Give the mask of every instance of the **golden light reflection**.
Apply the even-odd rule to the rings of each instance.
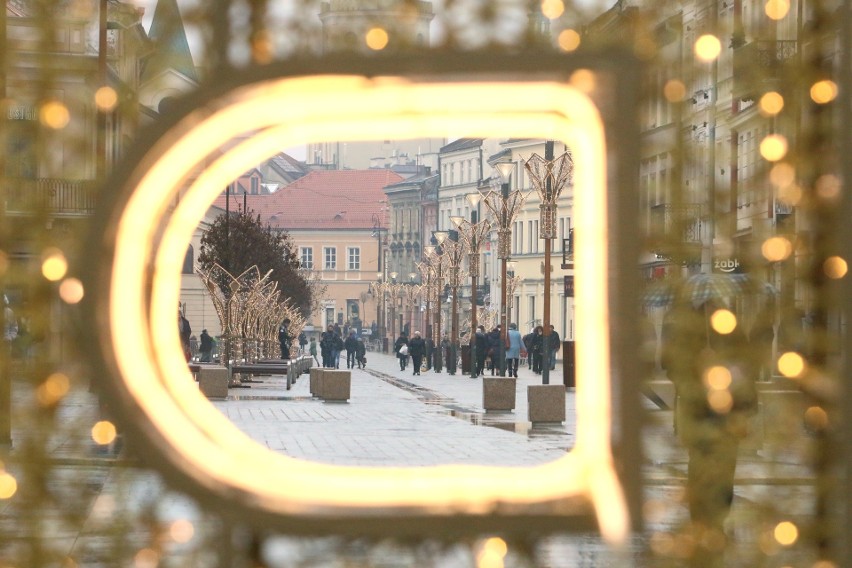
[[[562,0],[542,0],[541,5],[541,12],[544,17],[552,20],[560,17],[564,13],[565,7]]]
[[[683,101],[686,96],[686,87],[684,83],[677,79],[673,79],[666,82],[663,89],[663,94],[668,101],[674,103]]]
[[[718,414],[727,414],[733,407],[733,397],[729,390],[714,390],[707,393],[707,402],[711,409]]]
[[[796,173],[795,169],[791,164],[784,162],[780,162],[773,165],[770,171],[770,181],[775,185],[779,187],[785,187],[795,183],[796,177]]]
[[[61,299],[68,304],[77,304],[84,298],[84,288],[82,282],[76,278],[65,278],[59,286],[59,294]]]
[[[788,0],[767,0],[764,6],[764,10],[767,16],[768,17],[773,20],[781,20],[789,13],[790,5]]]
[[[42,406],[46,407],[54,405],[62,399],[70,391],[70,381],[68,377],[61,373],[53,373],[40,385],[36,388],[36,396],[38,401]]]
[[[250,85],[183,121],[132,178],[132,193],[118,222],[108,301],[111,345],[125,386],[157,432],[186,461],[179,466],[190,476],[207,480],[205,485],[254,494],[257,507],[294,516],[321,508],[422,508],[437,515],[488,513],[498,505],[548,503],[584,494],[593,501],[602,533],[610,542],[623,542],[629,527],[623,491],[613,468],[610,444],[611,417],[610,400],[607,219],[605,144],[598,109],[576,87],[552,82],[411,83],[395,77],[320,76],[273,80]],[[205,399],[190,376],[179,347],[173,309],[179,298],[180,274],[187,244],[203,213],[221,191],[221,179],[235,179],[262,156],[272,155],[284,147],[324,140],[359,140],[365,131],[387,138],[440,135],[461,129],[481,137],[533,136],[564,141],[576,154],[575,186],[590,189],[576,192],[574,205],[578,220],[575,258],[589,268],[576,276],[576,322],[585,331],[578,341],[577,376],[596,379],[577,383],[577,435],[574,449],[559,460],[522,470],[526,483],[517,484],[518,469],[449,465],[426,468],[344,467],[308,462],[272,452],[251,441]],[[201,164],[205,166],[184,192],[161,232],[160,223],[182,181]],[[149,313],[145,311],[149,264],[141,260],[154,257]],[[156,252],[152,245],[155,235],[161,238]]]
[[[813,84],[810,89],[810,96],[813,101],[818,104],[826,104],[832,101],[837,97],[838,89],[837,84],[830,80],[822,80]]]
[[[790,257],[793,251],[793,244],[785,237],[779,236],[769,238],[762,243],[761,248],[761,252],[765,259],[772,262],[782,261]]]
[[[828,200],[835,200],[840,196],[841,190],[841,182],[839,178],[832,174],[826,174],[817,178],[814,186],[819,197]]]
[[[595,74],[593,71],[586,69],[579,69],[571,74],[570,79],[570,84],[584,94],[592,93],[597,87],[597,79]]]
[[[773,532],[776,541],[783,546],[792,546],[798,539],[799,534],[797,526],[793,523],[789,521],[784,521],[777,524]]]
[[[730,310],[724,309],[717,309],[711,316],[710,321],[712,329],[718,334],[725,335],[732,333],[737,325],[737,318]]]
[[[46,279],[50,281],[58,281],[62,279],[67,272],[68,266],[67,260],[61,250],[51,247],[43,251],[42,258],[41,272]]]
[[[558,36],[557,41],[560,49],[565,52],[572,52],[579,48],[581,41],[581,37],[577,31],[569,28],[561,31]]]
[[[814,431],[819,431],[824,430],[828,427],[829,421],[827,412],[822,408],[818,406],[812,406],[807,409],[804,414],[804,421],[807,427]]]
[[[764,94],[759,101],[759,108],[764,115],[771,116],[779,114],[784,107],[784,100],[783,96],[776,92],[772,91]]]
[[[95,93],[95,104],[102,112],[110,112],[117,106],[118,100],[118,93],[111,87],[105,86],[98,89]]]
[[[0,499],[9,499],[16,494],[18,486],[15,477],[5,471],[0,472]]]
[[[848,264],[841,256],[832,256],[824,261],[823,266],[824,273],[831,279],[841,279],[848,273]]]
[[[706,62],[710,62],[715,60],[721,52],[721,42],[717,36],[710,34],[706,34],[699,37],[694,44],[694,53],[699,60]]]
[[[67,107],[62,103],[58,101],[49,101],[41,106],[39,114],[40,122],[47,127],[56,130],[64,129],[70,121],[70,113]]]
[[[387,31],[382,28],[377,27],[369,29],[365,36],[366,45],[371,49],[377,51],[385,49],[389,42],[389,37]]]
[[[713,366],[706,370],[704,376],[704,382],[707,387],[712,390],[724,390],[729,388],[732,383],[732,376],[730,371],[724,366]]]
[[[194,525],[188,519],[180,519],[173,522],[169,527],[169,535],[172,540],[177,543],[183,544],[191,541],[195,533]]]
[[[767,136],[761,141],[759,149],[762,157],[768,161],[773,162],[781,160],[787,155],[788,145],[787,139],[783,135],[777,134],[772,134]]]
[[[787,378],[797,378],[802,375],[806,367],[805,362],[801,355],[795,352],[785,352],[779,357],[777,365],[780,373]]]
[[[117,433],[115,425],[108,421],[98,421],[93,427],[91,431],[92,438],[98,445],[107,445],[111,443],[115,440]]]

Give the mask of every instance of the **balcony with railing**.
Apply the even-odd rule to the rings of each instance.
[[[701,204],[686,203],[677,205],[666,203],[652,206],[650,212],[649,240],[652,252],[663,258],[673,258],[688,259],[700,254],[701,245],[702,219],[703,208]]]
[[[91,215],[95,211],[96,201],[93,181],[87,180],[43,179],[22,179],[8,178],[7,183],[5,210],[7,215],[31,215],[43,212],[55,217],[74,217]]]
[[[785,64],[794,58],[798,49],[798,42],[794,40],[756,40],[740,45],[734,44],[733,57],[733,96],[738,99],[751,100],[758,94],[773,87],[781,78]]]

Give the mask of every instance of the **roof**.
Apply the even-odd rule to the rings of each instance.
[[[473,148],[477,148],[481,146],[484,139],[482,138],[461,138],[440,148],[439,153],[446,153],[468,149]]]
[[[400,182],[404,178],[389,170],[315,170],[270,195],[246,195],[245,200],[248,209],[252,214],[259,215],[264,223],[285,229],[372,229],[374,225],[374,215],[380,213],[387,199],[383,190],[385,186]],[[231,210],[242,209],[244,195],[232,196]],[[213,204],[224,209],[226,196],[222,195]],[[380,215],[380,221],[383,227],[387,228],[387,220],[384,215]]]
[[[198,82],[198,75],[191,54],[182,18],[176,0],[158,0],[156,5],[149,32],[149,36],[156,46],[156,50],[146,62],[142,75],[142,81],[148,80],[166,69],[173,69],[193,81]]]

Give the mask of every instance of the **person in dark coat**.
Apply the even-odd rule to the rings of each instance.
[[[333,368],[339,368],[339,360],[341,352],[344,350],[344,343],[343,339],[339,333],[335,329],[334,334],[334,342],[332,350],[332,356]]]
[[[561,346],[561,339],[558,333],[555,329],[554,325],[550,325],[549,343],[550,347],[550,370],[555,370],[556,360],[556,355],[559,350]]]
[[[280,326],[278,336],[281,354],[281,359],[290,360],[290,352],[292,339],[289,332],[290,319],[285,319]]]
[[[333,326],[329,325],[326,331],[322,333],[320,340],[320,349],[323,367],[328,368],[332,368],[333,366],[332,356],[335,343],[335,335]]]
[[[408,357],[408,339],[404,334],[400,334],[396,341],[394,345],[394,351],[399,359],[400,365],[400,369],[404,371],[407,363]],[[404,350],[401,349],[405,346]]]
[[[363,339],[359,337],[357,340],[356,351],[356,359],[359,369],[366,367],[366,346]]]
[[[352,330],[344,342],[344,348],[347,354],[347,369],[354,368],[356,363],[356,356],[358,340],[354,330]]]
[[[304,353],[306,347],[308,343],[308,340],[303,330],[298,336],[298,340],[301,352]]]
[[[532,355],[533,341],[535,334],[535,330],[533,327],[527,335],[523,336],[522,341],[527,354],[527,364],[528,368],[532,368]]]
[[[475,334],[476,352],[476,369],[475,373],[477,376],[483,374],[485,366],[485,361],[488,354],[488,340],[484,326],[480,325],[477,329]]]
[[[542,374],[543,341],[544,339],[542,326],[536,326],[531,343],[532,347],[530,351],[530,356],[532,359],[532,369],[535,374]]]
[[[488,333],[487,338],[488,351],[487,355],[489,359],[489,366],[492,376],[495,375],[495,368],[499,371],[499,359],[500,349],[501,331],[499,326],[498,326]]]
[[[414,336],[409,343],[409,353],[412,359],[413,367],[413,375],[420,375],[421,371],[422,361],[426,346],[424,340],[422,339],[419,331],[415,331]]]
[[[200,338],[200,346],[199,350],[201,355],[200,358],[200,362],[211,362],[211,355],[213,347],[214,342],[212,337],[208,333],[206,329],[203,329]]]

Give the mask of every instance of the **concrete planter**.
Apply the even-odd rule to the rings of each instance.
[[[528,418],[531,423],[561,423],[565,421],[566,417],[566,404],[565,399],[566,387],[561,384],[555,384],[551,385],[532,385],[528,386]]]
[[[492,377],[487,378],[483,378],[483,408],[487,411],[510,411],[514,410],[516,402],[516,378]]]
[[[203,365],[198,373],[198,379],[200,391],[209,398],[226,398],[228,395],[228,387],[230,379],[230,374],[228,368],[221,366],[211,366]]]
[[[319,397],[321,392],[321,385],[323,374],[325,371],[325,369],[321,367],[311,367],[309,373],[310,371],[309,382],[309,390],[311,395],[315,397]]]
[[[351,371],[347,370],[339,370],[325,369],[320,384],[320,397],[327,402],[344,402],[348,401],[350,397],[351,377]]]

